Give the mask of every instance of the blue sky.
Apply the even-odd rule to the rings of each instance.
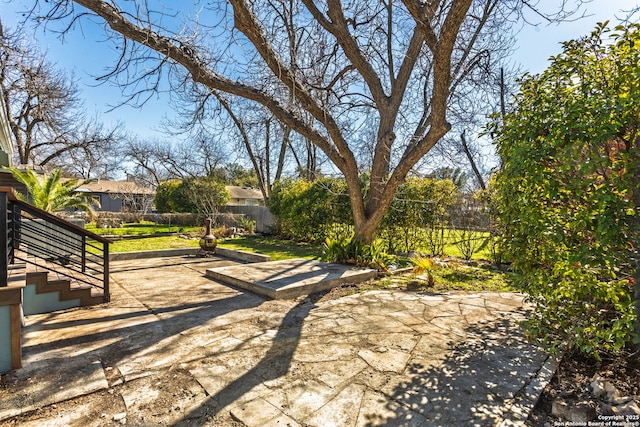
[[[141,137],[162,138],[162,133],[159,128],[163,116],[172,114],[167,93],[151,98],[141,109],[125,106],[109,112],[110,105],[118,104],[121,100],[120,90],[108,84],[97,86],[93,76],[101,75],[116,58],[116,54],[104,40],[99,31],[86,27],[84,32],[76,31],[67,37],[63,44],[56,35],[39,30],[36,34],[41,49],[46,50],[49,59],[73,73],[79,81],[79,87],[89,113],[98,113],[103,121],[107,125],[120,121],[125,123],[128,131]],[[622,17],[626,16],[621,11],[640,5],[640,0],[594,0],[584,5],[583,10],[589,16],[574,22],[566,22],[559,24],[547,24],[537,16],[530,15],[529,20],[538,26],[525,25],[517,36],[517,48],[512,61],[521,64],[523,70],[534,74],[543,71],[548,64],[548,58],[561,52],[561,42],[588,34],[598,22],[607,20],[616,21],[616,16]],[[0,15],[5,26],[15,27],[20,17],[17,12],[25,9],[32,1],[14,1],[0,0]],[[539,4],[544,10],[553,11],[561,1],[557,0],[541,0]]]
[[[517,36],[517,49],[514,56],[514,60],[520,63],[525,71],[532,73],[539,73],[549,65],[548,58],[562,52],[561,42],[571,40],[589,34],[595,27],[597,23],[609,20],[611,24],[619,22],[619,18],[626,18],[626,14],[622,12],[640,6],[640,0],[593,0],[581,8],[587,16],[577,21],[545,25],[541,19],[534,16],[529,16],[532,21],[540,24],[536,26],[525,26]],[[541,0],[539,4],[546,10],[552,11],[560,4],[562,0]]]

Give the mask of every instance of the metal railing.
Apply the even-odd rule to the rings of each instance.
[[[109,287],[109,240],[17,199],[13,193],[4,189],[0,194],[0,214],[5,221],[0,220],[0,237],[6,250],[6,255],[0,262],[0,286],[6,286],[8,266],[18,260],[46,269],[102,290],[104,303],[110,300]]]

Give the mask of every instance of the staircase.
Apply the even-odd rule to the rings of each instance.
[[[28,295],[39,295],[57,293],[60,301],[77,301],[79,306],[109,302],[109,241],[102,237],[52,215],[16,198],[10,189],[0,187],[0,198],[6,195],[6,208],[2,209],[2,201],[0,201],[0,209],[5,211],[3,216],[7,222],[0,220],[0,228],[3,224],[6,231],[0,236],[5,241],[7,257],[0,260],[0,286],[3,286],[3,275],[7,283],[17,283],[24,277],[26,287],[34,285],[34,291]],[[46,311],[53,311],[57,309],[53,303],[50,310],[43,307]],[[47,275],[55,275],[53,279]]]
[[[109,240],[59,218],[18,199],[10,187],[0,187],[0,240],[3,250],[0,259],[0,345],[0,372],[19,368],[21,364],[20,351],[20,327],[22,316],[109,302]]]
[[[24,315],[31,315],[77,307],[96,305],[104,303],[104,298],[102,293],[98,292],[92,287],[69,278],[57,278],[61,275],[47,271],[36,271],[32,268],[24,268],[29,271],[22,274],[11,280],[23,282],[25,286],[23,292],[23,311]]]

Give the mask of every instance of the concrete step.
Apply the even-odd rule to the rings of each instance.
[[[103,303],[103,296],[100,294],[93,294],[93,288],[88,285],[72,285],[69,280],[48,280],[48,272],[27,272],[25,281],[27,285],[35,285],[35,295],[42,295],[46,294],[57,293],[57,300],[61,305],[52,300],[51,303],[40,302],[31,309],[26,310],[29,306],[29,302],[25,300],[25,310],[33,314],[32,312],[41,312],[43,308],[48,311],[46,308],[47,304],[51,306],[51,310],[54,310],[71,307],[63,302],[78,302],[74,303],[70,306],[87,306],[99,304]]]
[[[284,260],[249,264],[206,269],[206,276],[223,283],[239,287],[272,299],[290,299],[330,289],[344,284],[361,282],[377,277],[377,270],[360,268],[305,259],[290,259]]]

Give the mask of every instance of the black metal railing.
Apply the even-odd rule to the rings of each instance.
[[[8,266],[18,260],[49,270],[53,270],[59,274],[102,290],[104,303],[110,300],[109,287],[109,240],[86,230],[18,199],[10,192],[0,192],[0,210],[5,221],[0,220],[0,237],[5,241],[6,255],[0,262],[0,275],[4,275],[4,281],[0,276],[0,286],[7,283],[6,279]]]
[[[9,265],[13,263],[14,257],[13,245],[12,238],[13,234],[9,225],[12,220],[9,213],[9,193],[2,191],[0,195],[0,239],[2,243],[3,251],[4,255],[0,257],[0,286],[7,286],[8,270]]]

